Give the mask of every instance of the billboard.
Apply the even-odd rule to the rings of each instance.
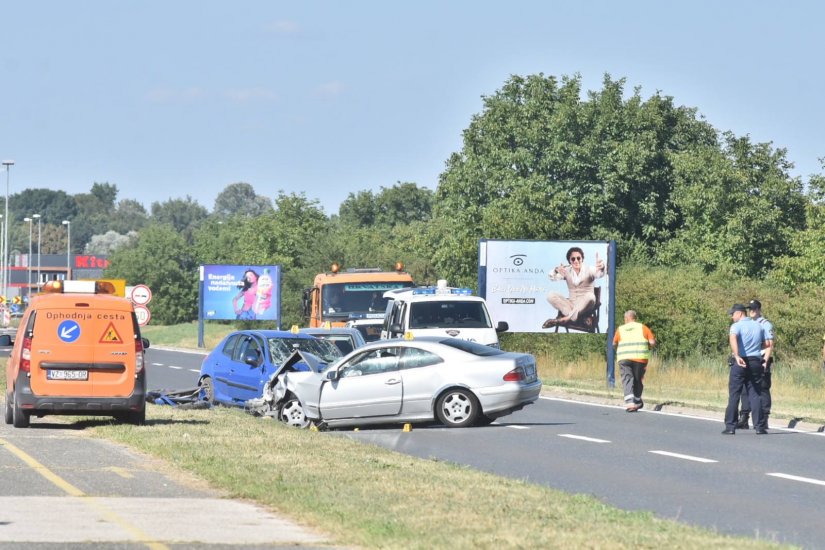
[[[202,319],[213,320],[260,320],[279,321],[281,308],[280,284],[281,280],[281,269],[279,265],[261,266],[237,265],[202,265],[200,269],[202,310]]]
[[[507,321],[510,332],[541,333],[608,333],[608,328],[612,282],[608,262],[610,256],[609,243],[605,241],[514,241],[482,239],[479,244],[479,293],[485,297],[494,322]]]

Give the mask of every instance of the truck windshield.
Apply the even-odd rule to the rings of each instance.
[[[432,301],[415,303],[411,303],[409,329],[443,328],[492,328],[491,321],[483,302],[477,301],[462,301],[453,300],[449,301]]]
[[[380,282],[348,283],[325,284],[322,291],[322,309],[324,318],[348,318],[352,316],[367,318],[383,318],[387,304],[387,299],[383,297],[385,291],[414,286],[412,282],[392,281]]]

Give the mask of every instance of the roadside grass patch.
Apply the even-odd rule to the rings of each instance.
[[[93,432],[159,457],[202,478],[236,498],[252,499],[297,521],[328,533],[336,544],[374,548],[520,548],[531,547],[618,548],[661,547],[684,548],[773,548],[769,542],[729,537],[653,517],[650,513],[620,511],[588,496],[568,494],[523,481],[496,476],[442,461],[421,459],[350,440],[345,431],[324,433],[290,428],[271,420],[252,417],[240,411],[220,407],[210,410],[182,411],[174,408],[150,405],[147,411],[148,425],[140,427],[103,422],[94,424]]]

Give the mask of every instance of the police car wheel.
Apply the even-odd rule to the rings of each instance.
[[[458,388],[449,390],[440,396],[436,405],[436,414],[439,420],[449,428],[458,428],[471,426],[475,424],[480,412],[480,406],[477,400],[473,394],[467,390]]]

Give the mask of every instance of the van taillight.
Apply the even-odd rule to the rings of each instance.
[[[31,366],[31,351],[32,341],[30,337],[25,337],[23,343],[20,362],[19,370],[25,372],[30,372]]]
[[[512,381],[516,382],[521,381],[525,379],[525,375],[524,371],[521,367],[517,367],[504,375],[503,380],[506,381]]]
[[[144,367],[144,352],[141,338],[135,338],[135,373],[136,375],[140,374]]]

